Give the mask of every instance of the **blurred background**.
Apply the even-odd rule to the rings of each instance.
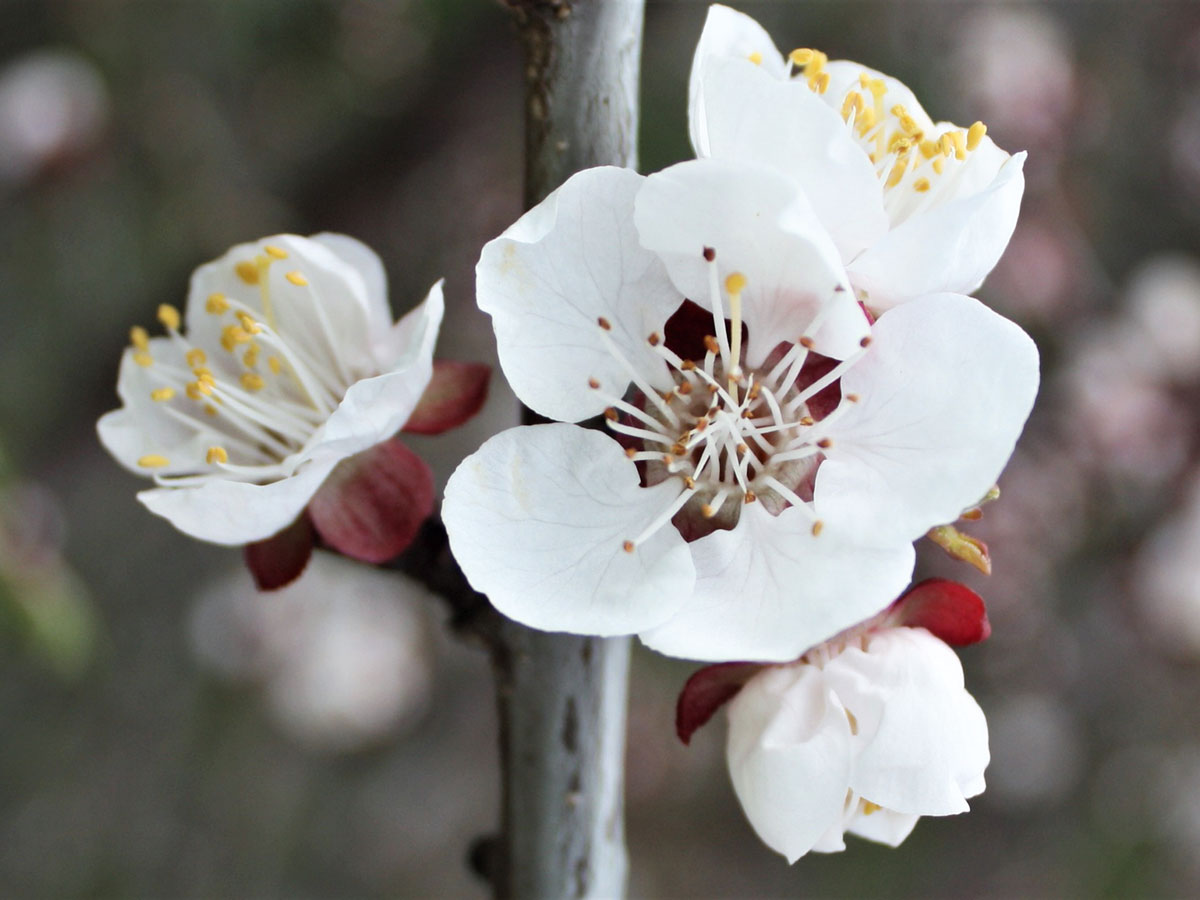
[[[448,634],[443,605],[396,575],[324,557],[290,590],[258,598],[235,553],[189,541],[135,502],[140,483],[101,452],[93,424],[115,401],[116,366],[131,324],[149,324],[158,302],[181,302],[191,269],[237,243],[275,232],[347,231],[375,247],[387,262],[395,311],[409,309],[444,274],[450,310],[440,356],[492,359],[489,322],[472,307],[473,266],[480,247],[521,213],[522,65],[508,17],[494,0],[0,0],[0,895],[8,897],[486,897],[465,861],[472,842],[495,826],[497,783],[491,686],[484,653]],[[846,853],[788,865],[759,843],[741,816],[723,767],[723,725],[718,719],[685,748],[673,737],[673,699],[692,667],[637,651],[629,734],[628,823],[634,896],[1183,896],[1200,894],[1200,313],[1200,5],[1185,3],[776,2],[740,4],[769,28],[782,50],[807,45],[870,64],[909,83],[935,118],[985,122],[1002,148],[1030,150],[1023,215],[1008,252],[980,295],[1037,337],[1045,366],[1041,400],[994,503],[971,532],[990,543],[996,573],[987,579],[925,546],[922,572],[965,579],[988,599],[995,636],[961,656],[992,729],[989,788],[966,817],[924,820],[898,852],[854,840]],[[706,4],[649,0],[643,67],[642,168],[647,172],[690,156],[685,127],[686,74]],[[443,482],[460,458],[516,416],[513,397],[497,382],[484,415],[466,430],[419,443]]]

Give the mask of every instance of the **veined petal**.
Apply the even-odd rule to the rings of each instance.
[[[783,174],[763,166],[708,159],[685,162],[647,177],[636,198],[634,218],[642,245],[660,255],[680,293],[712,310],[710,266],[704,255],[705,247],[714,249],[720,284],[733,272],[744,274],[743,318],[750,332],[746,361],[752,366],[759,365],[780,341],[797,341],[825,305],[833,306],[815,338],[817,352],[840,359],[854,351],[869,328],[849,290],[836,290],[848,284],[837,250],[799,186]]]
[[[341,402],[301,452],[298,459],[309,459],[331,453],[343,457],[355,454],[391,437],[402,427],[416,407],[432,375],[432,355],[444,309],[441,280],[433,286],[424,302],[408,313],[394,326],[393,369],[381,375],[356,381],[347,391]]]
[[[504,233],[484,246],[476,271],[478,307],[492,316],[502,370],[520,400],[543,417],[573,422],[601,413],[608,403],[587,385],[594,378],[611,394],[622,395],[631,380],[625,368],[599,337],[601,318],[612,327],[606,334],[645,381],[659,390],[673,386],[664,362],[647,342],[648,335],[658,331],[682,301],[656,256],[640,246],[632,221],[633,198],[644,179],[631,170],[601,166],[576,174]]]
[[[971,298],[949,294],[926,296],[890,310],[874,324],[872,349],[842,378],[843,395],[855,393],[862,399],[828,430],[833,443],[817,473],[814,501],[817,516],[850,532],[881,541],[915,539],[934,526],[953,521],[993,485],[1009,457],[1032,406],[1038,384],[1038,356],[1035,344],[1019,327]]]
[[[669,522],[628,552],[623,543],[637,537],[668,508],[680,489],[677,480],[646,488],[640,487],[637,470],[614,440],[601,433],[558,423],[510,429],[493,437],[458,467],[447,485],[442,513],[454,554],[471,583],[505,615],[540,630],[600,635],[630,634],[668,620],[690,594],[696,574],[687,545]]]
[[[716,531],[690,544],[697,576],[694,595],[668,622],[643,632],[639,638],[651,648],[671,656],[705,660],[789,661],[797,658],[810,647],[886,607],[910,580],[914,559],[912,544],[902,541],[889,546],[869,547],[854,542],[846,532],[826,527],[814,537],[811,516],[791,507],[774,517],[757,503],[744,506],[736,528]]]
[[[709,9],[694,56],[689,81],[689,127],[692,143],[697,155],[703,157],[712,155],[709,140],[708,94],[704,89],[705,76],[709,66],[731,59],[745,60],[760,68],[760,75],[766,79],[785,80],[790,66],[761,25],[751,17],[720,4],[712,4]]]
[[[388,298],[386,272],[381,260],[374,250],[355,238],[340,233],[324,232],[313,235],[310,240],[323,245],[358,272],[364,284],[369,330],[372,337],[385,334],[392,328],[393,320]]]
[[[138,499],[151,511],[167,519],[179,530],[198,539],[229,546],[235,546],[268,538],[291,524],[304,508],[338,461],[337,456],[312,460],[289,477],[264,485],[215,479],[198,486],[183,488],[157,488],[139,492]]]
[[[971,192],[974,180],[985,175],[999,150],[988,154],[990,140],[986,138],[962,167],[961,182],[955,185],[956,198],[934,205],[904,221],[848,265],[856,287],[867,290],[871,308],[881,311],[924,294],[946,291],[968,293],[976,289],[1000,259],[1014,230],[1024,189],[1023,163],[1027,154],[1019,152],[1002,163],[986,187]]]
[[[855,759],[850,786],[862,797],[889,810],[911,815],[948,815],[968,810],[966,787],[982,789],[982,774],[989,761],[986,719],[975,700],[964,690],[961,664],[953,650],[922,628],[896,628],[875,632],[867,638],[866,650],[852,645],[825,665],[826,680],[855,719],[857,731],[854,737]]]
[[[843,260],[850,260],[885,235],[889,227],[878,174],[837,111],[803,82],[766,78],[756,65],[741,59],[711,60],[701,84],[707,125],[707,150],[702,156],[768,165],[791,177],[802,187],[818,220],[826,227]]]
[[[851,733],[845,711],[825,682],[822,671],[810,666],[769,668],[750,681],[730,704],[727,758],[732,782],[744,811],[761,840],[793,863],[814,847],[834,823],[840,824],[851,771]]]
[[[422,303],[407,313],[383,332],[375,344],[375,352],[380,365],[385,369],[397,370],[412,365],[414,360],[423,359],[426,353],[430,354],[444,317],[444,279],[439,279],[430,289]]]

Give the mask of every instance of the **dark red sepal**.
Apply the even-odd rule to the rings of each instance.
[[[686,682],[678,698],[676,710],[676,729],[678,737],[686,745],[695,731],[709,721],[719,708],[734,698],[748,680],[765,666],[759,663],[731,662],[711,665],[697,671]]]
[[[433,473],[423,460],[397,439],[384,442],[339,463],[309,503],[308,513],[317,532],[328,545],[347,556],[370,563],[382,563],[394,558],[412,542],[424,520],[431,515],[434,505]]]
[[[958,646],[970,645],[986,639],[992,633],[984,602],[978,594],[961,584],[946,579],[932,578],[918,583],[893,603],[886,616],[887,624],[925,628],[947,644]]]
[[[310,558],[315,540],[314,531],[306,513],[302,513],[294,523],[270,538],[245,545],[243,552],[245,561],[260,591],[277,590],[294,581],[304,570]]]
[[[433,363],[433,375],[414,411],[403,428],[404,432],[428,435],[439,434],[463,423],[475,415],[486,400],[491,368],[482,364],[435,359]]]

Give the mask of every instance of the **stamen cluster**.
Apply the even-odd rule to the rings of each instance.
[[[629,402],[591,378],[588,385],[610,404],[605,413],[606,427],[626,440],[626,457],[643,466],[648,484],[678,477],[683,490],[641,534],[622,543],[628,553],[682,512],[678,525],[693,537],[737,525],[739,506],[763,499],[774,513],[790,505],[810,515],[812,536],[820,535],[824,525],[812,510],[811,478],[824,452],[834,444],[827,430],[860,396],[848,392],[833,410],[822,415],[809,407],[815,397],[835,384],[862,354],[853,354],[822,375],[806,382],[800,379],[825,315],[818,313],[795,343],[781,343],[770,368],[748,369],[743,365],[741,299],[748,280],[740,271],[726,276],[722,295],[714,248],[703,248],[708,267],[714,333],[704,336],[705,353],[702,359],[685,359],[671,349],[657,331],[647,336],[647,344],[667,363],[676,386],[661,392],[648,385],[608,336],[613,325],[602,316],[598,321],[600,343],[622,364],[643,403]],[[861,339],[862,352],[870,345],[870,337]],[[730,314],[727,331],[724,309]]]

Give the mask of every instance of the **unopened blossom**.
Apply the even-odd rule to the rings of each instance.
[[[947,642],[964,645],[985,638],[990,631],[980,598],[960,585],[935,579],[914,587],[886,612],[817,646],[791,664],[759,667],[736,664],[711,666],[693,675],[680,698],[678,733],[685,740],[728,700],[727,763],[736,794],[751,825],[766,844],[793,862],[810,851],[833,852],[845,849],[845,832],[896,847],[907,837],[921,815],[951,815],[968,810],[967,799],[982,792],[989,756],[987,724],[981,709],[965,689],[961,664]]]
[[[1011,157],[992,142],[982,121],[963,128],[949,122],[934,122],[902,82],[851,61],[831,61],[821,52],[803,47],[784,56],[756,20],[723,5],[711,6],[695,55],[689,85],[689,121],[693,146],[698,156],[762,163],[785,172],[803,187],[821,224],[830,232],[857,294],[876,312],[933,291],[973,292],[999,260],[1013,232],[1024,187],[1024,152]]]
[[[941,294],[918,298],[870,322],[852,295],[838,254],[796,181],[766,167],[698,159],[647,177],[615,167],[582,171],[485,247],[477,269],[477,302],[492,316],[503,370],[522,403],[555,423],[511,429],[494,437],[460,466],[448,483],[442,512],[454,552],[469,580],[505,614],[537,629],[604,635],[639,633],[646,644],[671,655],[701,659],[786,660],[884,607],[910,579],[914,539],[978,501],[994,483],[1028,414],[1037,384],[1037,350],[1020,329],[968,297]],[[606,433],[569,424],[602,415]]]
[[[463,378],[453,366],[434,382],[433,349],[444,308],[440,281],[423,302],[394,325],[388,308],[384,270],[377,256],[363,244],[342,235],[322,234],[309,238],[283,234],[238,246],[194,272],[184,313],[164,303],[156,314],[165,334],[153,337],[141,326],[132,327],[117,383],[123,407],[100,418],[97,431],[106,449],[127,469],[153,479],[155,486],[137,495],[144,505],[193,537],[229,546],[259,542],[289,528],[287,545],[306,560],[314,529],[334,548],[376,562],[399,551],[432,509],[433,491],[428,465],[391,437],[406,424],[428,433],[461,421],[479,407],[479,378]],[[295,575],[294,565],[251,553],[252,569],[278,563]],[[464,388],[452,394],[447,402],[446,382]]]

